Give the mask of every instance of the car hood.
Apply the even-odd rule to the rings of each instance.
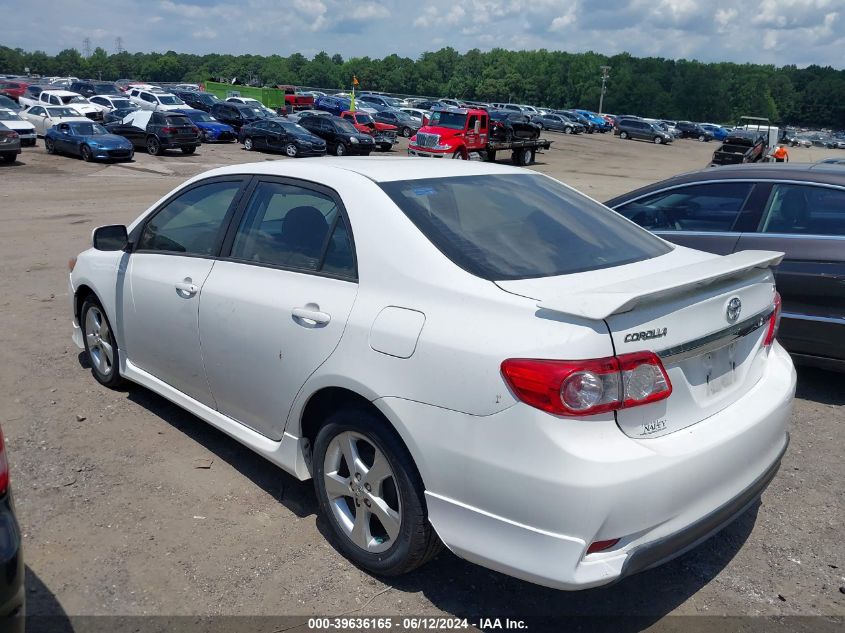
[[[109,147],[128,147],[132,145],[125,137],[114,134],[107,134],[103,135],[94,135],[82,137],[87,141],[96,143],[100,146],[108,148]]]
[[[233,131],[233,128],[229,125],[224,123],[218,122],[199,122],[193,121],[193,124],[197,127],[201,129],[220,131]]]

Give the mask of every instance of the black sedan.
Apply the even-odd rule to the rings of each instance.
[[[201,110],[209,113],[211,109],[216,103],[220,103],[223,101],[211,93],[199,91],[174,90],[173,93],[192,108]]]
[[[0,430],[0,630],[12,633],[24,633],[25,598],[24,581],[24,563],[22,555],[22,546],[20,529],[15,514],[15,509],[9,484],[9,470],[2,430]]]
[[[531,122],[528,116],[514,112],[502,110],[493,110],[489,112],[490,122],[489,126],[490,134],[490,138],[493,140],[511,141],[515,139],[535,139],[539,138],[541,127]]]
[[[749,250],[767,250],[785,252],[785,257],[775,271],[776,284],[784,302],[779,340],[797,361],[845,372],[845,170],[835,165],[748,164],[713,168],[681,175],[608,200],[607,205],[638,224],[677,244],[720,254]]]
[[[333,117],[311,116],[300,119],[299,124],[310,132],[325,140],[329,152],[337,156],[342,156],[347,154],[368,155],[375,149],[375,142],[373,136],[359,132],[348,120]]]
[[[321,156],[326,154],[326,142],[298,124],[284,118],[278,117],[254,122],[242,126],[239,132],[239,142],[243,144],[245,149],[249,151],[260,149],[275,151],[282,151],[289,157]]]

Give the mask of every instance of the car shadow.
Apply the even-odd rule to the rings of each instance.
[[[530,630],[561,630],[561,626],[574,630],[630,632],[643,630],[674,610],[715,578],[732,559],[748,538],[754,526],[759,502],[729,526],[689,553],[664,565],[641,573],[608,587],[575,592],[565,592],[538,586],[469,563],[445,550],[427,565],[406,576],[380,579],[395,591],[412,594],[421,593],[437,608],[453,616],[475,620],[482,618],[531,618]],[[317,513],[317,502],[310,482],[301,482],[264,459],[257,459],[254,453],[220,431],[162,397],[142,387],[131,385],[125,391],[129,400],[143,407],[227,462],[300,518]],[[316,525],[324,537],[328,537],[328,525],[319,517]]]
[[[25,574],[26,600],[26,612],[25,629],[26,633],[74,633],[74,629],[71,621],[56,597],[32,569],[27,566]]]
[[[799,365],[797,367],[798,377],[796,391],[796,398],[812,401],[828,405],[845,405],[845,390],[841,389],[843,374],[832,371]]]

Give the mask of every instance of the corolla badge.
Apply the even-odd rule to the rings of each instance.
[[[628,333],[624,338],[624,342],[626,343],[652,339],[665,337],[668,332],[668,328],[658,328],[639,332]]]
[[[736,322],[740,315],[742,307],[742,303],[738,296],[730,299],[727,305],[726,312],[726,317],[728,322],[732,323]]]

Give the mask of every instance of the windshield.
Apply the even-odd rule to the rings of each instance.
[[[466,271],[487,280],[504,280],[553,276],[613,267],[652,258],[670,252],[671,247],[658,238],[626,221],[608,208],[545,176],[537,174],[489,175],[425,179],[381,183],[381,187],[426,237],[448,258]]]
[[[52,107],[46,109],[50,117],[81,117],[82,115],[77,111],[72,108],[66,107]]]
[[[6,110],[0,110],[0,121],[20,121],[22,120],[18,115],[13,112]]]
[[[360,113],[356,113],[356,117],[357,123],[365,125],[374,124],[373,118],[368,114],[364,114]]]
[[[255,107],[247,107],[248,115],[254,118],[267,118],[267,112],[263,108]]]
[[[436,126],[460,130],[464,129],[464,127],[466,116],[460,113],[446,112],[433,112],[430,117],[429,124],[431,126]]]
[[[212,104],[221,100],[213,95],[205,93],[201,93],[197,95],[196,94],[196,98],[203,103],[208,104]]]
[[[176,96],[168,95],[164,95],[158,97],[159,102],[164,105],[184,105],[184,102]]]
[[[111,101],[112,105],[115,109],[131,107],[131,102],[127,99],[112,99]]]
[[[121,94],[113,85],[109,84],[98,84],[94,86],[96,94],[106,95],[113,94]]]
[[[100,125],[96,123],[89,123],[82,122],[69,125],[73,133],[79,135],[101,135],[108,134],[108,131]]]
[[[342,119],[335,119],[334,122],[340,131],[349,134],[357,134],[358,132],[354,127],[348,120]]]
[[[76,95],[71,96],[64,96],[60,97],[61,101],[65,104],[82,103],[87,103],[87,100],[83,97]]]
[[[298,124],[294,122],[288,121],[278,121],[279,125],[287,131],[287,132],[299,135],[311,135],[311,133],[303,127]]]
[[[401,101],[398,99],[390,97],[383,97],[384,102],[388,105],[394,108],[398,108],[401,104]]]

